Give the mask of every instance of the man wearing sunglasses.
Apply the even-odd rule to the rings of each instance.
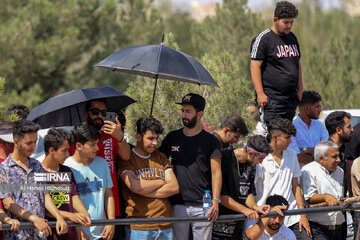
[[[91,125],[98,129],[101,135],[97,145],[99,149],[96,155],[105,159],[109,165],[113,186],[112,190],[115,202],[115,217],[121,217],[120,209],[119,192],[117,177],[116,172],[117,160],[129,160],[130,156],[130,149],[128,144],[124,140],[124,133],[120,122],[117,117],[115,123],[111,121],[107,121],[106,118],[107,107],[105,99],[97,99],[90,101],[86,102],[84,115],[86,120],[87,124]],[[116,225],[115,234],[114,239],[117,239],[118,234],[121,235],[120,225]]]

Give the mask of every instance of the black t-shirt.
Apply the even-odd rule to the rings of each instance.
[[[346,148],[345,144],[342,144],[340,148],[338,149],[339,153],[340,163],[339,162],[338,166],[343,169],[344,173],[343,180],[343,187],[344,193],[343,191],[343,196],[346,197],[347,188],[346,173],[346,167],[345,154]],[[330,141],[334,142],[330,137],[329,140]]]
[[[227,195],[239,203],[245,206],[245,201],[249,194],[256,195],[256,191],[254,183],[256,168],[252,167],[245,163],[238,163],[233,150],[223,150],[222,153],[222,160],[221,164],[222,170],[222,176],[223,182],[222,186],[221,195]],[[239,214],[221,205],[220,206],[220,214]]]
[[[298,84],[299,74],[300,48],[296,36],[291,32],[288,34],[281,36],[276,34],[269,28],[261,33],[252,40],[250,51],[252,61],[253,60],[262,60],[263,62],[261,66],[262,82],[265,94],[271,99],[278,101],[284,101],[293,99],[297,97],[296,93]]]
[[[202,205],[202,198],[205,190],[211,190],[211,172],[210,159],[221,158],[220,143],[213,135],[203,130],[197,135],[189,137],[185,136],[182,129],[170,132],[165,138],[159,150],[165,154],[171,161],[174,168],[174,172],[178,181],[180,189],[180,193],[169,198],[172,204],[197,205]]]
[[[358,157],[360,156],[360,122],[353,127],[353,130],[354,128],[351,139],[348,143],[345,144],[345,159],[348,160],[354,160]]]
[[[220,143],[221,151],[226,150],[232,150],[234,149],[232,145],[231,144],[227,144],[227,147],[226,145],[225,147],[226,144],[224,144],[220,136],[220,135],[215,132],[213,132],[213,135],[217,138]]]

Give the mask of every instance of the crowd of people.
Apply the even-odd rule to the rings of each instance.
[[[125,121],[124,115],[120,115],[113,123],[105,119],[107,108],[104,98],[87,102],[85,111],[86,123],[72,128],[71,132],[60,128],[51,128],[43,139],[45,158],[40,160],[30,157],[37,146],[39,125],[27,120],[0,123],[0,152],[2,160],[0,167],[1,186],[11,186],[12,190],[1,188],[0,197],[4,210],[0,210],[0,222],[11,224],[12,230],[3,231],[3,239],[110,239],[316,239],[346,239],[346,216],[341,212],[336,212],[302,215],[283,216],[282,210],[303,209],[308,204],[325,203],[329,206],[337,205],[344,196],[359,196],[358,156],[350,169],[350,181],[347,185],[347,167],[345,157],[359,145],[352,140],[351,116],[347,112],[336,111],[328,115],[325,121],[326,130],[315,127],[322,123],[317,119],[321,110],[319,93],[304,90],[299,114],[294,120],[278,117],[267,123],[267,136],[250,133],[244,120],[240,115],[232,114],[223,120],[218,128],[212,134],[202,129],[201,122],[206,103],[204,97],[192,93],[185,95],[180,103],[183,128],[168,133],[157,149],[158,137],[164,131],[160,121],[150,117],[142,117],[137,122],[136,145],[129,144],[124,137]],[[119,225],[92,225],[92,220],[122,218],[147,218],[203,216],[203,193],[211,189],[212,199],[207,222],[177,223],[132,224],[124,228]],[[69,191],[26,191],[16,186],[33,184],[69,184]],[[36,173],[70,173],[70,179],[38,183]],[[249,220],[232,222],[216,222],[218,215],[243,213]],[[242,147],[234,148],[240,138],[249,135],[247,142]],[[33,222],[35,229],[18,229],[24,222]],[[67,227],[65,219],[80,224],[84,227]],[[280,217],[264,217],[271,211],[279,212]],[[56,229],[51,229],[45,221],[56,221]],[[358,213],[354,212],[354,228],[358,226]],[[348,154],[345,150],[348,144],[353,147]]]
[[[255,112],[260,111],[256,131],[250,132],[244,119],[238,114],[232,114],[224,119],[215,131],[209,132],[203,129],[201,120],[205,113],[206,101],[202,96],[192,93],[186,94],[177,104],[181,105],[182,128],[167,133],[160,147],[157,139],[164,132],[160,120],[150,117],[142,117],[136,121],[136,145],[129,144],[125,136],[126,117],[122,111],[114,121],[107,120],[106,115],[109,110],[105,99],[97,99],[86,102],[84,113],[86,123],[70,128],[50,128],[39,142],[39,124],[25,119],[30,110],[23,105],[15,104],[9,107],[8,114],[15,113],[19,120],[12,122],[0,121],[0,222],[10,224],[11,229],[0,232],[3,239],[159,239],[214,239],[347,239],[347,218],[343,212],[326,212],[314,214],[284,216],[283,210],[303,209],[309,205],[322,203],[328,206],[338,205],[344,197],[360,196],[360,123],[352,129],[349,112],[334,111],[326,117],[324,124],[318,120],[321,113],[321,96],[315,91],[304,91],[301,77],[300,48],[295,36],[290,30],[298,12],[294,4],[285,1],[277,3],[274,14],[273,25],[254,38],[251,44],[251,74],[256,94]],[[140,224],[135,222],[127,226],[109,224],[105,225],[92,224],[94,220],[130,218],[196,217],[205,215],[209,221]],[[243,213],[248,220],[231,222],[217,222],[218,215]],[[360,238],[358,227],[360,215],[357,210],[352,213],[356,240]],[[208,189],[211,194],[211,203],[204,212],[203,195]],[[35,228],[19,228],[21,223],[32,222]],[[44,150],[44,158],[33,153],[39,146]],[[68,227],[66,220],[78,223],[82,227]],[[278,217],[267,217],[268,212],[278,212]],[[246,137],[247,141],[238,147],[240,137]],[[56,226],[52,229],[46,221],[56,221]],[[295,116],[297,106],[300,112]]]

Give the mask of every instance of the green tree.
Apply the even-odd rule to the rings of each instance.
[[[128,83],[132,81],[135,77],[130,75],[113,72],[106,69],[94,69],[94,65],[111,54],[123,48],[139,45],[154,44],[160,44],[164,28],[162,20],[159,13],[155,7],[152,1],[140,0],[124,0],[120,1],[108,0],[104,5],[98,21],[99,31],[97,34],[99,39],[97,44],[88,54],[85,63],[80,65],[77,71],[73,72],[73,77],[68,79],[70,83],[82,79],[78,84],[89,86],[93,86],[110,85],[124,91],[126,90]]]
[[[0,16],[0,74],[8,80],[6,88],[6,99],[12,103],[16,101],[26,104],[31,107],[58,93],[77,88],[95,87],[107,84],[125,90],[129,79],[128,76],[116,74],[103,69],[93,69],[95,64],[112,53],[119,49],[135,45],[155,43],[161,43],[162,21],[152,2],[144,0],[67,0],[63,1],[43,0],[29,0],[27,1],[1,1]]]
[[[0,103],[0,121],[6,120],[11,121],[15,121],[19,118],[18,117],[15,113],[9,114],[11,115],[6,115],[6,113],[8,105],[3,101],[1,102]],[[0,77],[0,97],[3,97],[5,89],[5,84],[6,82],[4,78],[2,77]]]
[[[52,1],[46,0],[34,1],[2,1],[2,6],[0,14],[2,20],[0,25],[0,29],[2,33],[0,39],[0,50],[1,54],[0,63],[0,72],[7,80],[7,92],[16,92],[21,96],[21,91],[27,91],[35,93],[40,93],[36,90],[40,87],[46,91],[42,92],[44,98],[51,96],[55,91],[63,87],[66,74],[66,69],[73,63],[80,59],[81,53],[91,45],[94,41],[91,37],[91,33],[88,29],[91,22],[87,21],[84,12],[90,15],[94,13],[99,6],[99,1],[94,0],[86,1],[82,0],[76,1]],[[25,104],[27,99],[22,99]]]
[[[360,51],[358,47],[360,43],[360,31],[357,26],[358,22],[358,17],[352,16],[342,8],[336,8],[326,11],[322,9],[319,1],[315,2],[308,0],[303,0],[299,7],[299,16],[294,26],[294,30],[297,34],[300,44],[302,56],[302,68],[304,85],[305,89],[312,89],[318,91],[323,97],[322,102],[325,109],[352,108],[359,108],[359,104],[360,99],[359,94],[360,74]],[[347,1],[339,1],[344,5]]]
[[[216,56],[226,50],[230,52],[235,58],[236,63],[238,64],[241,75],[248,78],[250,74],[249,66],[250,62],[250,44],[252,39],[263,30],[264,30],[266,26],[265,22],[261,19],[260,15],[252,12],[247,6],[247,0],[223,0],[221,4],[217,4],[215,15],[205,18],[204,21],[193,25],[192,32],[192,38],[195,49],[199,49],[196,56],[201,56],[206,53]]]
[[[253,93],[249,86],[249,81],[245,78],[240,77],[239,68],[233,55],[227,51],[225,51],[218,56],[205,55],[201,61],[206,69],[208,70],[215,80],[219,84],[220,88],[209,86],[199,86],[192,84],[159,79],[154,108],[153,115],[160,120],[164,128],[165,134],[172,130],[182,127],[180,112],[180,106],[174,103],[180,101],[185,94],[192,92],[202,95],[207,101],[203,120],[214,128],[227,116],[232,113],[242,113],[246,107],[247,103],[254,98]],[[134,133],[136,129],[135,123],[138,118],[149,115],[154,84],[154,80],[147,79],[143,77],[137,77],[136,81],[132,82],[125,93],[137,100],[137,102],[127,109],[128,129],[130,133]],[[174,40],[172,34],[167,34],[165,45],[178,49],[178,45]],[[130,135],[131,140],[134,141],[134,135]]]

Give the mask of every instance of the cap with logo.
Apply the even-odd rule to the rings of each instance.
[[[187,105],[191,105],[195,107],[201,111],[203,111],[205,107],[206,102],[204,98],[201,96],[197,94],[192,93],[188,93],[190,94],[185,95],[182,99],[181,103],[175,103],[177,104],[184,105],[189,104]]]

